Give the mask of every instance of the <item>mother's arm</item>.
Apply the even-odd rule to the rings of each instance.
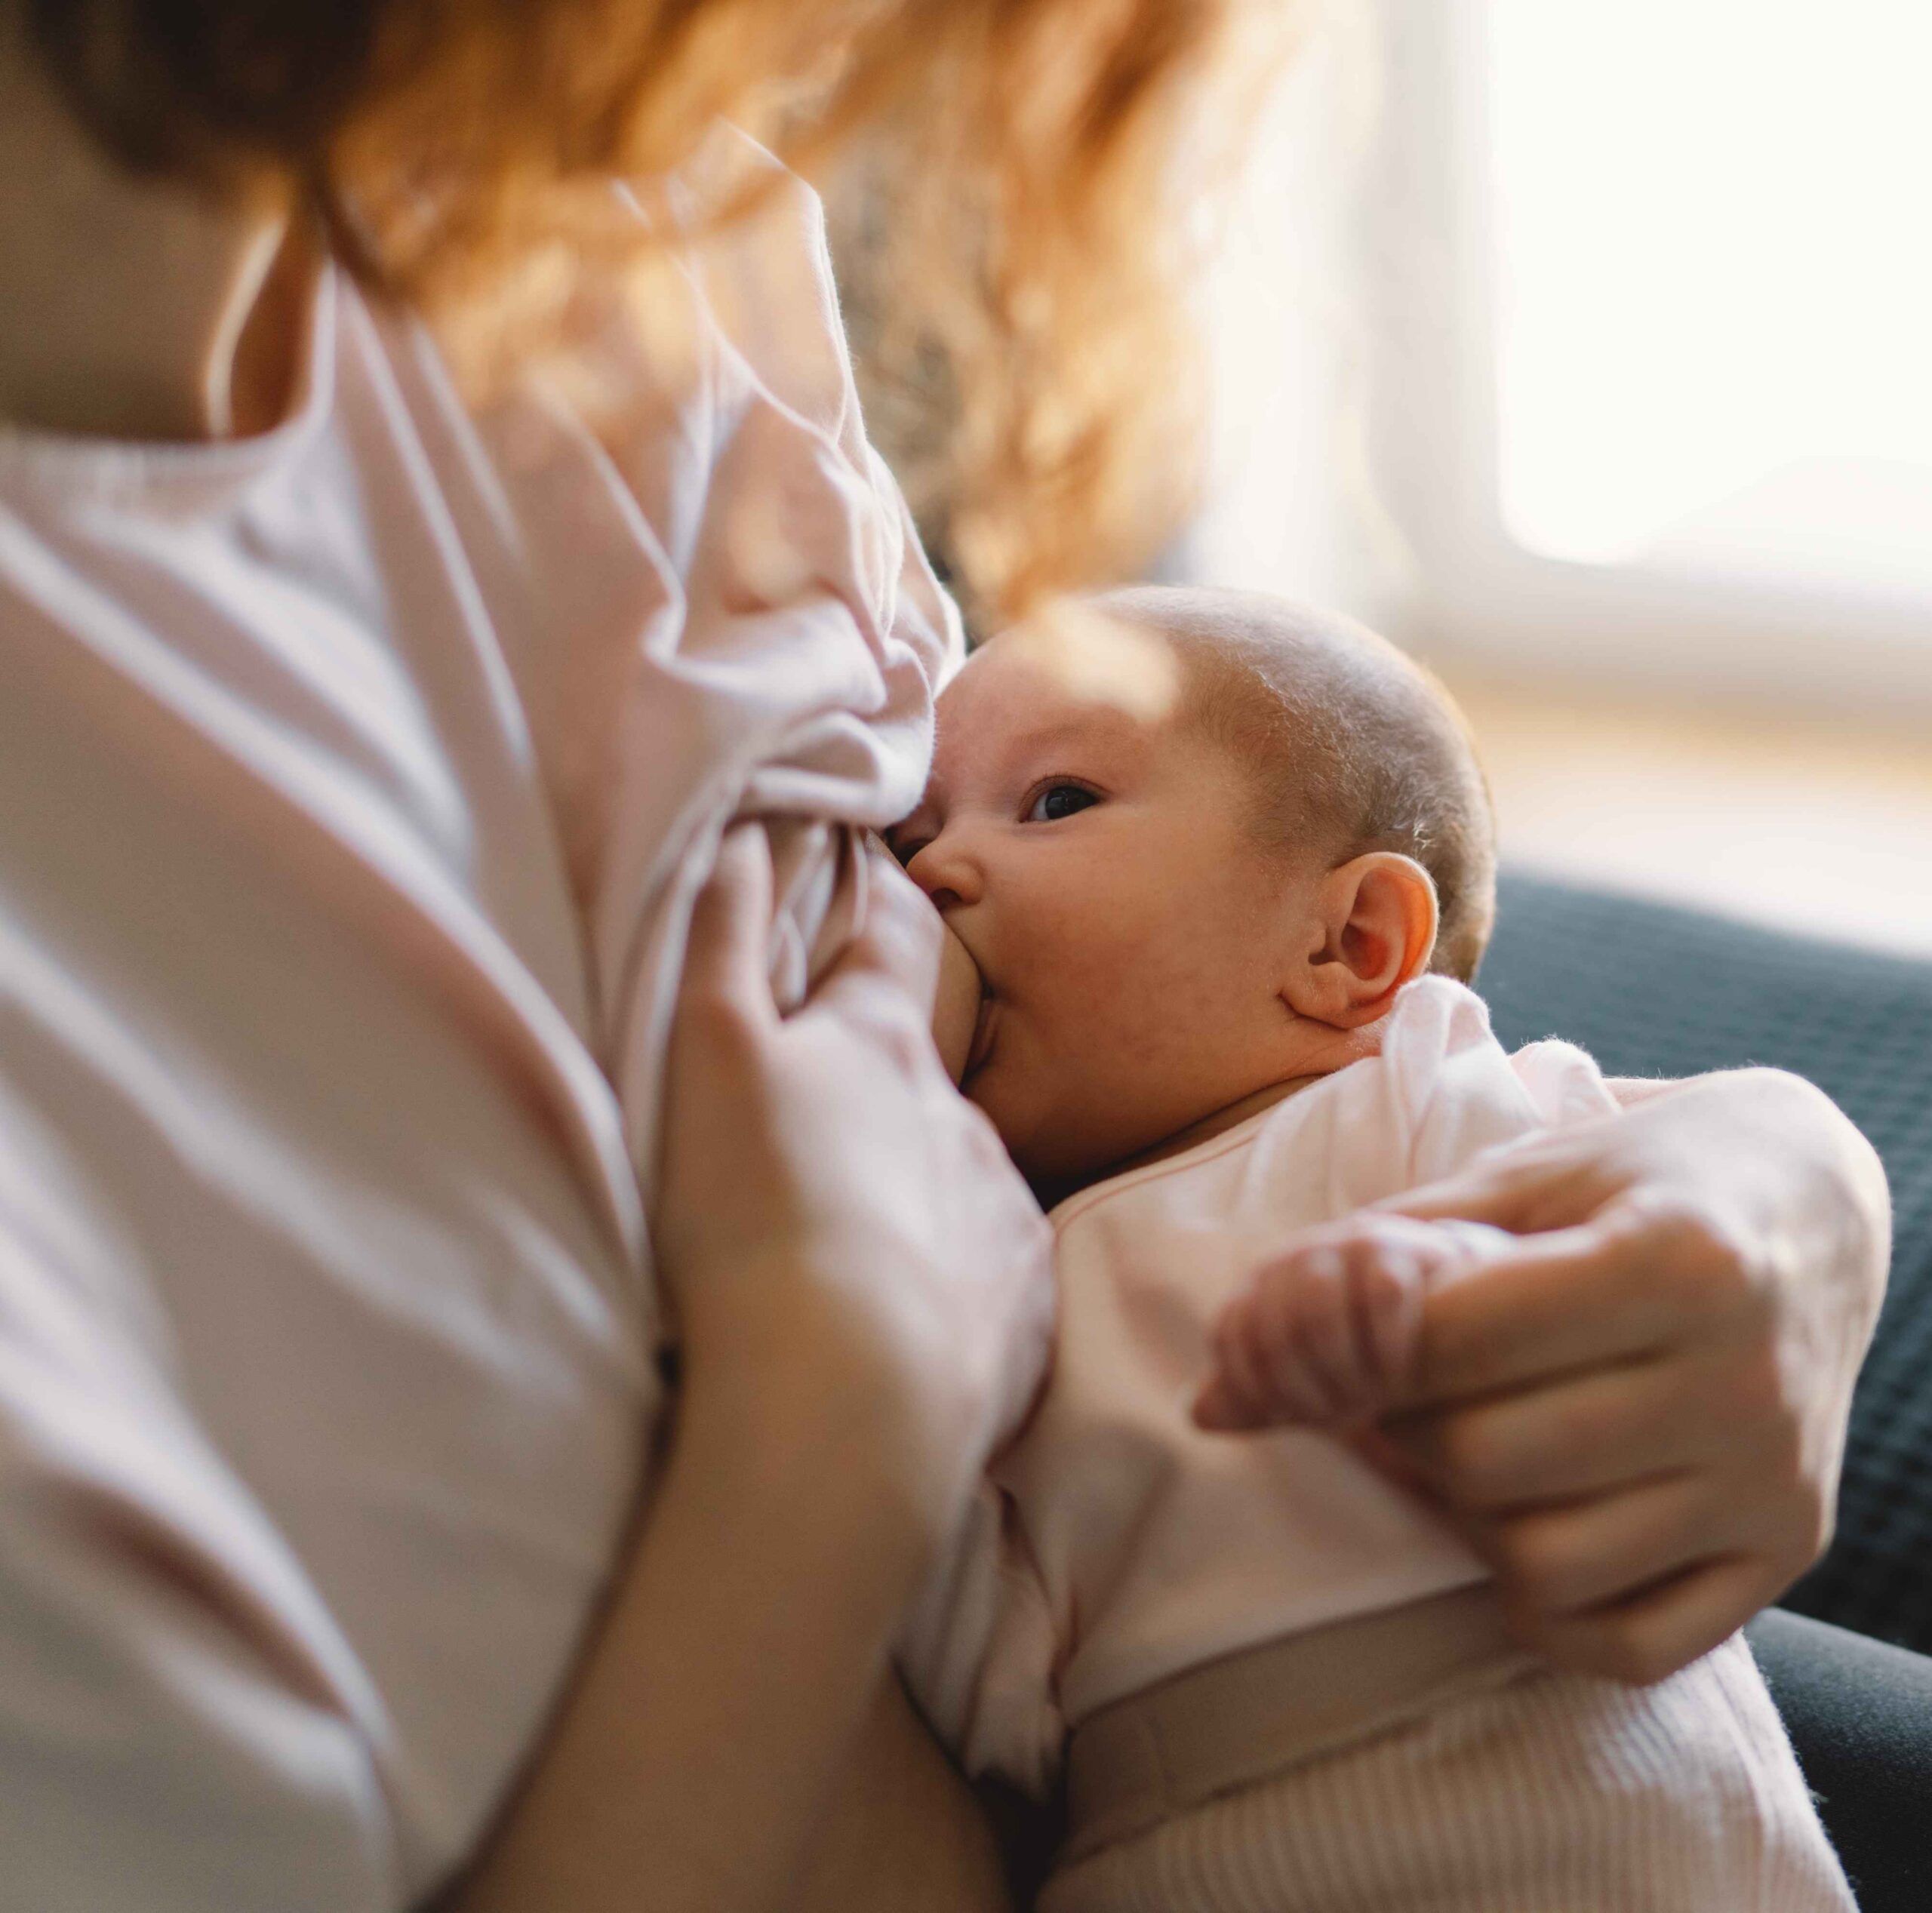
[[[636,1557],[528,1782],[476,1870],[442,1905],[451,1913],[537,1913],[537,1909],[790,1908],[795,1913],[893,1913],[912,1905],[936,1913],[1001,1913],[1008,1904],[1000,1859],[986,1820],[884,1666],[885,1646],[909,1586],[915,1531],[866,1457],[891,1432],[860,1425],[835,1432],[789,1419],[732,1427],[685,1445],[658,1496]]]
[[[961,1506],[995,1438],[1030,1394],[1043,1364],[1051,1295],[1045,1225],[982,1117],[954,1093],[924,1026],[939,944],[929,910],[894,869],[882,869],[865,932],[801,1012],[780,1020],[765,977],[771,870],[760,832],[729,838],[696,920],[671,1054],[657,1244],[679,1325],[684,1380],[666,1457],[628,1562],[541,1754],[475,1868],[445,1903],[465,1913],[688,1908],[707,1913],[792,1905],[993,1907],[1002,1903],[995,1856],[964,1791],[911,1715],[887,1665],[901,1612]]]
[[[797,1887],[785,1903],[788,1913],[1006,1913],[1011,1903],[1001,1852],[987,1815],[914,1711],[897,1678],[883,1682],[846,1761]]]
[[[1411,1399],[1372,1444],[1380,1459],[1429,1492],[1495,1569],[1523,1637],[1560,1665],[1638,1681],[1659,1678],[1707,1650],[1773,1599],[1818,1558],[1829,1539],[1853,1386],[1882,1297],[1890,1239],[1884,1173],[1869,1143],[1821,1091],[1785,1072],[1753,1069],[1673,1084],[1617,1083],[1622,1115],[1526,1139],[1460,1176],[1382,1205],[1414,1216],[1465,1216],[1523,1236],[1517,1252],[1429,1300],[1420,1373]]]

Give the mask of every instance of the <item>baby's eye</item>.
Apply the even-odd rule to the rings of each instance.
[[[1035,796],[1026,813],[1024,821],[1032,823],[1057,821],[1098,803],[1097,794],[1081,786],[1069,783],[1057,783],[1047,786]]]

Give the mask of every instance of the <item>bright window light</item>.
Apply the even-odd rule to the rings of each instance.
[[[1932,24],[1927,0],[1487,0],[1501,506],[1510,535],[1538,554],[1601,564],[1644,559],[1932,594]]]

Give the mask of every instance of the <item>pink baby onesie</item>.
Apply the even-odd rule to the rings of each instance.
[[[1611,1113],[1617,1106],[1589,1057],[1554,1041],[1506,1055],[1477,997],[1452,980],[1430,976],[1401,992],[1377,1056],[1337,1072],[1198,1147],[1081,1192],[1054,1211],[1061,1316],[1051,1378],[1028,1427],[996,1462],[967,1530],[909,1631],[905,1662],[916,1693],[971,1774],[998,1773],[1036,1798],[1051,1794],[1082,1725],[1208,1666],[1275,1643],[1431,1602],[1484,1579],[1479,1561],[1425,1508],[1327,1435],[1298,1429],[1233,1437],[1196,1428],[1189,1407],[1209,1368],[1208,1332],[1220,1309],[1292,1232],[1463,1169],[1483,1152],[1542,1129]],[[1661,1690],[1657,1706],[1613,1684],[1537,1673],[1455,1703],[1488,1713],[1484,1745],[1518,1751],[1535,1733],[1509,1724],[1527,1695],[1556,1715],[1576,1758],[1542,1761],[1534,1813],[1484,1817],[1506,1794],[1521,1802],[1524,1763],[1426,1758],[1411,1735],[1388,1770],[1386,1736],[1201,1807],[1063,1869],[1042,1903],[1056,1908],[1432,1907],[1843,1908],[1850,1903],[1768,1697],[1739,1641]],[[1716,1766],[1725,1780],[1703,1835],[1663,1804],[1690,1769]],[[1700,1900],[1713,1875],[1730,1881],[1744,1853],[1778,1892]],[[1413,1795],[1406,1845],[1368,1835],[1398,1809],[1404,1785]],[[1557,1875],[1571,1865],[1603,1883],[1601,1901]],[[1622,1800],[1631,1824],[1605,1815],[1598,1793]],[[1631,1746],[1660,1755],[1632,1780]],[[1659,1729],[1672,1706],[1691,1724]],[[1596,1847],[1568,1835],[1595,1825]]]

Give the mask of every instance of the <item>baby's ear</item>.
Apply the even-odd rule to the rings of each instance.
[[[1282,994],[1295,1013],[1345,1029],[1358,1029],[1387,1014],[1398,989],[1427,970],[1437,932],[1438,905],[1432,879],[1420,863],[1392,851],[1364,853],[1331,871],[1316,887],[1308,954],[1296,964]]]

